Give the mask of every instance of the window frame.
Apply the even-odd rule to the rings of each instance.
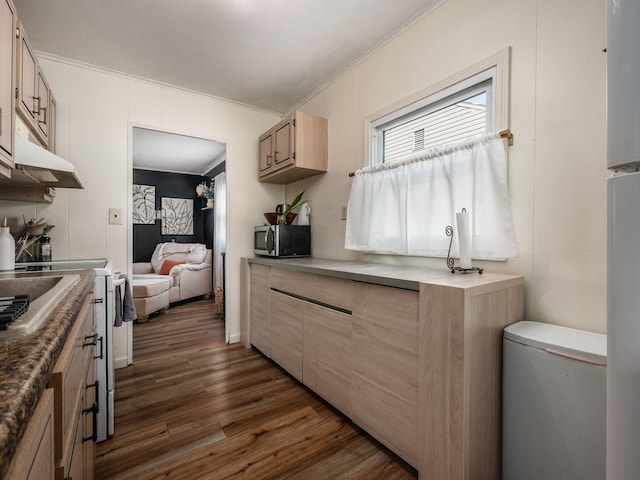
[[[487,90],[487,132],[509,129],[510,67],[511,46],[508,46],[495,54],[423,90],[401,100],[365,118],[365,152],[368,165],[375,165],[383,163],[383,132],[380,127],[389,128],[407,121],[411,118],[412,114],[423,115],[430,110],[435,110],[447,104],[459,95],[464,95],[469,92],[473,92],[475,87],[482,83],[490,82],[491,86]]]

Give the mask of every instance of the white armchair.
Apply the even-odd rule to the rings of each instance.
[[[170,280],[169,300],[171,303],[202,295],[209,296],[212,290],[212,252],[204,244],[190,243],[178,243],[169,242],[158,244],[153,253],[150,262],[137,262],[133,264],[133,280],[161,278]]]

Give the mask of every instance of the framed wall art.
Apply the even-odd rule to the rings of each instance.
[[[162,197],[162,216],[161,235],[193,235],[193,199],[175,198]]]
[[[155,186],[145,185],[138,185],[134,184],[132,191],[132,220],[133,224],[151,224],[155,223]]]

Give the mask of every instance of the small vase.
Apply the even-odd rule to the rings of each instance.
[[[281,214],[278,214],[277,219],[277,224],[283,225],[287,223],[286,218],[287,217]]]
[[[207,201],[206,207],[209,208],[213,208],[214,206],[214,199],[212,198],[208,198]]]

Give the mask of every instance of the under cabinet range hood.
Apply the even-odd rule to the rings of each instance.
[[[21,184],[33,186],[68,188],[84,188],[75,172],[75,168],[73,164],[16,134],[14,156],[15,168],[12,172],[12,177],[8,182],[15,184]]]

